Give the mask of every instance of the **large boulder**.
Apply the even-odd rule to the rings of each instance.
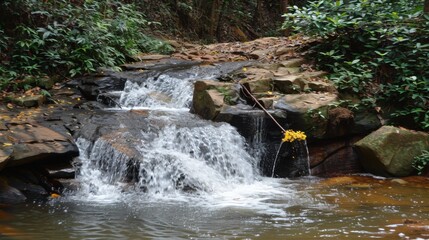
[[[413,158],[421,154],[423,150],[429,149],[429,134],[390,126],[384,126],[354,144],[355,148],[359,156],[360,162],[367,171],[377,175],[386,176],[404,177],[413,174],[414,170],[412,166]]]
[[[288,119],[290,124],[290,128],[303,131],[310,137],[321,138],[326,134],[328,123],[328,115],[329,105],[333,104],[338,101],[337,95],[332,93],[309,93],[307,94],[296,94],[286,95],[274,104],[274,108],[283,110],[287,112]]]
[[[4,143],[0,148],[0,160],[8,166],[17,166],[27,164],[41,160],[51,160],[70,159],[74,156],[77,156],[79,152],[71,137],[64,134],[61,134],[51,129],[35,123],[21,123],[17,124],[8,124],[8,131],[3,131],[0,141]],[[1,163],[0,167],[3,167]]]
[[[194,91],[192,105],[192,111],[196,114],[200,116],[205,119],[211,120],[215,119],[220,112],[222,107],[226,104],[231,103],[233,99],[238,97],[238,93],[233,89],[233,83],[227,83],[210,80],[203,80],[195,82]]]

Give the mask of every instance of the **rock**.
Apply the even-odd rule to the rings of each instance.
[[[286,110],[291,129],[304,131],[309,138],[322,138],[326,134],[328,122],[328,106],[338,101],[336,94],[328,93],[309,93],[307,94],[296,94],[286,95],[274,104],[274,108],[277,109]]]
[[[44,196],[48,196],[49,193],[48,193],[46,189],[41,186],[31,182],[25,181],[19,177],[23,177],[18,175],[17,177],[13,176],[9,176],[8,179],[10,186],[18,190],[26,196],[32,198],[38,198]]]
[[[272,90],[271,81],[271,79],[261,79],[257,80],[245,81],[240,81],[252,94],[254,93],[258,93],[267,92]]]
[[[52,171],[50,173],[50,177],[51,177],[55,179],[74,179],[75,177],[75,170],[73,169],[64,169],[66,170]]]
[[[0,177],[0,203],[3,204],[14,204],[21,203],[25,202],[27,198],[26,198],[24,194],[22,193],[17,189],[10,186],[9,185],[5,177]]]
[[[335,93],[337,92],[336,88],[333,83],[327,80],[317,80],[317,78],[324,76],[327,72],[306,72],[298,73],[296,72],[292,74],[287,74],[282,75],[281,72],[276,72],[274,77],[273,82],[275,89],[281,92],[281,93],[288,94],[304,92],[312,91],[317,92],[324,92]]]
[[[265,50],[261,49],[260,50],[256,50],[250,53],[252,55],[254,55],[258,57],[257,59],[264,59],[270,52],[270,50],[264,49]]]
[[[307,84],[307,81],[302,78],[301,75],[284,75],[286,76],[277,77],[273,79],[273,81],[274,89],[284,94],[291,94],[303,92],[306,88]]]
[[[317,78],[325,77],[328,73],[323,71],[317,71],[313,72],[305,72],[301,73],[301,77],[307,80],[311,80]]]
[[[3,149],[0,148],[0,171],[4,168],[11,159],[12,158],[11,156],[13,153],[13,148],[11,147],[2,147]]]
[[[429,150],[429,134],[390,126],[384,126],[379,129],[356,143],[355,142],[355,147],[358,153],[360,161],[365,169],[369,172],[377,175],[388,176],[402,177],[411,175],[414,171],[412,164],[414,158],[422,153],[423,150]]]
[[[232,90],[233,84],[229,83],[220,82],[209,80],[204,80],[195,82],[194,89],[193,99],[192,104],[192,111],[203,118],[210,120],[215,119],[221,110],[222,106],[225,104],[225,100],[229,100],[235,97],[236,91]]]
[[[378,129],[382,126],[380,119],[375,111],[370,111],[363,110],[359,111],[355,111],[354,114],[354,127],[352,131],[354,133],[360,134],[365,133],[369,133]]]
[[[13,139],[13,152],[7,166],[17,166],[41,160],[64,160],[71,159],[72,156],[77,156],[79,153],[77,148],[72,139],[50,129],[37,124],[17,124],[13,125],[9,125],[9,132],[5,133],[9,139]]]
[[[351,133],[354,126],[354,115],[352,111],[348,109],[340,107],[335,107],[337,108],[329,109],[328,114],[328,119],[327,134],[331,137],[336,137],[343,136],[347,135]]]
[[[155,54],[149,54],[141,53],[133,56],[131,57],[136,61],[141,61],[158,60],[165,59],[171,56],[167,55]]]
[[[274,97],[264,97],[262,98],[258,98],[259,103],[266,109],[270,109],[273,108],[274,101],[278,98]]]
[[[278,47],[280,48],[276,49],[274,54],[276,55],[274,56],[278,56],[283,55],[289,53],[291,53],[296,49],[292,47]]]
[[[285,60],[287,61],[282,61],[281,64],[283,67],[289,68],[300,67],[301,65],[306,63],[307,61],[303,58],[294,58],[296,59]]]
[[[29,107],[36,107],[40,106],[46,101],[46,97],[42,95],[35,95],[33,96],[25,96],[12,99],[12,102],[20,106]]]
[[[267,80],[267,79],[271,80],[274,76],[273,72],[270,70],[265,69],[263,68],[253,67],[243,68],[243,73],[244,73],[246,77],[243,81],[263,80]]]
[[[299,67],[279,67],[275,73],[274,71],[274,76],[282,76],[290,74],[296,74],[300,72],[301,71]]]
[[[335,86],[331,82],[315,81],[310,81],[309,83],[308,81],[308,86],[309,90],[317,92],[328,92],[333,93],[337,92],[337,90]]]
[[[93,100],[93,101],[97,100],[98,95],[105,92],[110,91],[119,90],[123,90],[125,86],[126,78],[122,78],[119,74],[112,76],[105,76],[99,77],[93,76],[83,77],[79,79],[79,85],[78,87],[84,97],[88,100]]]
[[[289,178],[294,178],[304,176],[309,176],[309,164],[306,146],[305,145],[305,141],[296,141],[290,143],[286,142],[282,143],[278,152],[273,175],[274,177]]]
[[[353,148],[354,143],[363,137],[344,137],[346,138],[332,139],[325,139],[321,141],[308,143],[310,158],[311,175],[325,177],[337,176],[343,174],[362,173],[363,170],[356,153]]]

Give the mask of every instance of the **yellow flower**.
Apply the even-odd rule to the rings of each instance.
[[[301,141],[306,140],[306,136],[304,132],[300,131],[299,131],[288,130],[284,132],[284,136],[282,140],[282,142],[286,142]]]

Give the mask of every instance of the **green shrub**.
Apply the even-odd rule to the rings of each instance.
[[[412,164],[413,168],[415,168],[417,171],[419,175],[421,175],[426,166],[429,164],[429,151],[423,151],[422,154],[414,158],[414,160]]]
[[[14,45],[9,46],[8,57],[10,61],[7,67],[8,71],[12,71],[21,75],[30,74],[59,74],[69,76],[73,76],[95,71],[99,67],[115,67],[132,58],[129,58],[139,52],[168,52],[172,50],[170,46],[146,35],[145,28],[150,24],[133,4],[126,4],[119,1],[111,0],[95,1],[89,0],[75,1],[74,5],[69,1],[63,0],[35,1],[22,0],[18,1],[4,1],[0,5],[6,13],[21,20],[17,25],[12,28],[9,23],[11,41]],[[1,78],[5,83],[10,78],[0,69]],[[4,40],[0,39],[0,49],[4,44]]]
[[[337,84],[340,91],[357,94],[366,99],[373,99],[372,103],[379,105],[391,105],[397,110],[392,115],[394,120],[403,120],[412,121],[414,126],[421,129],[429,129],[429,71],[427,71],[427,61],[429,57],[429,16],[422,14],[423,0],[356,0],[332,1],[318,0],[310,2],[307,6],[290,8],[290,13],[284,15],[285,19],[283,27],[315,37],[319,40],[311,47],[311,53],[320,67],[331,72],[330,79]]]

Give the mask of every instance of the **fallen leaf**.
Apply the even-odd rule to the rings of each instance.
[[[61,197],[61,195],[54,193],[52,193],[50,197],[54,199]]]

